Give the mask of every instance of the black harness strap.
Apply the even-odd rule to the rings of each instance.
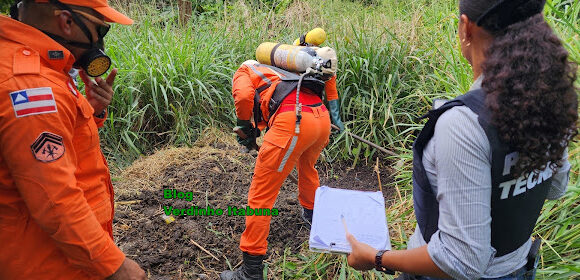
[[[300,76],[296,74],[273,66],[262,64],[256,65],[249,65],[252,71],[261,78],[266,84],[256,89],[254,97],[254,107],[253,111],[254,115],[254,120],[256,127],[259,122],[264,121],[260,103],[261,93],[274,84],[276,87],[273,92],[268,105],[269,116],[273,116],[283,101],[293,90],[297,89],[300,80]],[[325,84],[322,80],[309,76],[303,77],[302,86],[311,90],[322,99]],[[273,82],[260,71],[256,66],[268,68],[276,74],[281,80],[277,83]]]
[[[267,84],[260,87],[255,90],[254,101],[253,113],[254,117],[254,123],[256,131],[256,138],[259,134],[258,123],[262,121],[262,114],[260,100],[260,94],[270,86],[270,84]]]

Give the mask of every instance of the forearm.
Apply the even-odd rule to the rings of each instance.
[[[450,278],[447,274],[442,271],[433,261],[430,256],[427,249],[427,245],[417,248],[408,250],[388,251],[383,254],[381,261],[382,266],[395,271],[399,271],[417,275],[429,276],[441,278]],[[347,239],[351,245],[352,251],[348,258],[349,265],[358,270],[367,270],[375,268],[375,260],[378,250],[364,243],[357,241],[355,237],[347,233]]]
[[[382,259],[382,265],[390,269],[417,275],[428,276],[442,278],[451,278],[436,265],[428,254],[427,245],[421,247],[408,250],[399,250],[384,252]]]
[[[236,116],[238,119],[245,120],[249,120],[252,118],[253,112],[253,107],[254,105],[253,100],[243,99],[238,99],[234,100]]]
[[[335,100],[339,98],[337,89],[336,84],[336,76],[333,76],[332,78],[325,83],[325,89],[326,97],[328,101]]]

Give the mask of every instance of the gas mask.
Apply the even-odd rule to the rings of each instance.
[[[90,43],[77,42],[68,40],[60,36],[44,31],[43,32],[54,40],[61,44],[79,48],[87,50],[74,62],[73,67],[83,69],[90,77],[97,77],[102,75],[108,71],[111,65],[111,60],[104,52],[104,37],[108,31],[109,27],[107,26],[97,26],[97,30],[98,38],[97,42],[93,42],[91,32],[80,18],[78,13],[74,11],[68,6],[56,0],[51,0],[50,3],[58,7],[59,9],[68,11],[71,13],[73,21],[77,24],[89,40]]]

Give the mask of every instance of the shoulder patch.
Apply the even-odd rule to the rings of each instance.
[[[35,141],[31,146],[32,153],[37,160],[46,163],[54,161],[60,158],[64,154],[65,150],[62,140],[63,139],[61,136],[48,132],[44,132],[39,135]]]
[[[51,113],[57,112],[57,108],[54,96],[51,87],[44,87],[42,88],[25,89],[9,93],[10,97],[16,117],[22,117],[32,115]]]
[[[28,74],[40,74],[40,55],[34,50],[24,47],[14,52],[13,63],[13,75]]]

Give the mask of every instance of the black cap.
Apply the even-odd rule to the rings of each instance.
[[[542,12],[546,1],[544,0],[501,0],[486,11],[476,20],[476,24],[490,31],[499,31],[513,24],[527,19],[537,14]]]

